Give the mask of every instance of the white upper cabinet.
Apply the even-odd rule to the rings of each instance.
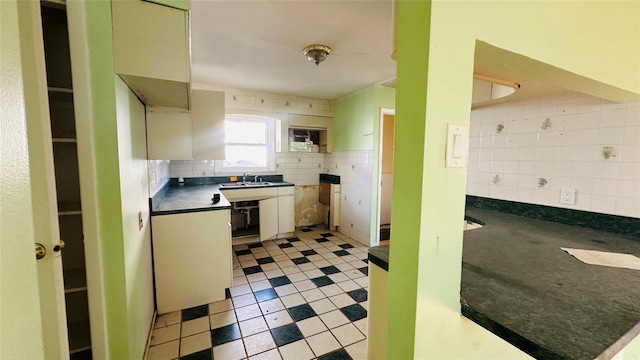
[[[192,90],[192,108],[190,112],[184,109],[157,107],[147,107],[147,117],[148,159],[153,160],[223,160],[225,155],[224,134],[225,101],[223,92],[199,90]]]
[[[181,111],[171,108],[151,108],[147,107],[147,141],[148,159],[157,160],[192,160],[192,131],[190,114],[185,110]]]
[[[159,106],[189,109],[190,75],[189,29],[188,12],[157,4],[141,1],[112,1],[114,56],[115,71],[147,106]]]
[[[223,92],[199,90],[192,90],[191,97],[192,108],[191,112],[192,148],[194,160],[223,160],[225,157],[224,134],[225,106],[225,98]]]
[[[288,123],[289,127],[305,129],[328,129],[330,126],[332,118],[330,117],[326,117],[306,115],[289,114],[288,119]]]

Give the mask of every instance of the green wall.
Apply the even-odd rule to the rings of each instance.
[[[514,59],[493,59],[493,67],[517,68],[529,58],[548,63],[528,75],[552,79],[557,85],[595,95],[634,99],[640,94],[640,69],[637,65],[640,54],[640,2],[434,2],[400,1],[398,15],[398,54],[395,161],[394,166],[394,198],[392,218],[395,239],[390,256],[390,285],[388,359],[422,358],[527,358],[523,353],[461,316],[459,303],[466,169],[444,168],[447,123],[469,125],[474,52],[478,40],[521,55]],[[619,51],[626,56],[620,61],[613,55]]]
[[[334,116],[333,119],[334,137],[333,146],[334,152],[344,151],[365,150],[372,150],[373,128],[374,90],[375,86],[370,86],[335,100],[333,107]]]
[[[68,7],[73,60],[83,58],[74,65],[74,88],[78,93],[76,100],[78,118],[84,120],[77,123],[80,172],[90,307],[92,312],[92,336],[94,356],[98,358],[126,359],[142,358],[154,311],[152,288],[150,242],[148,224],[148,182],[147,178],[145,120],[144,107],[114,72],[111,9],[110,0],[84,2],[70,2]],[[138,230],[138,213],[142,209],[145,228]]]
[[[388,333],[387,358],[392,359],[414,359],[414,342],[415,334],[418,267],[422,200],[422,181],[418,181],[423,175],[425,124],[427,69],[429,51],[430,3],[398,2],[399,17],[397,26],[398,48],[397,85],[397,99],[395,125],[393,201],[392,209],[393,237],[395,241],[390,249],[389,286]]]
[[[376,239],[377,227],[376,229],[377,219],[379,172],[379,166],[380,156],[379,152],[380,140],[380,112],[382,108],[395,110],[395,89],[378,85],[371,85],[336,100],[333,105],[334,115],[333,119],[334,135],[334,152],[343,151],[365,151],[370,150],[374,153],[372,157],[371,202],[371,212],[370,216],[371,236],[370,243],[374,243]]]

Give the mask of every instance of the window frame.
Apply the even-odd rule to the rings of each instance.
[[[265,144],[233,142],[227,142],[226,136],[224,142],[226,158],[227,146],[247,146],[266,147],[267,157],[267,162],[266,167],[258,166],[245,167],[231,166],[225,166],[225,160],[215,161],[215,169],[216,173],[237,174],[251,172],[271,172],[275,171],[275,131],[274,131],[276,119],[272,117],[263,115],[242,113],[229,113],[225,115],[225,129],[227,121],[247,121],[265,124]]]

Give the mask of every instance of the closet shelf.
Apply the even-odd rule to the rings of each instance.
[[[89,349],[91,347],[90,330],[90,326],[89,321],[87,318],[86,320],[76,321],[68,323],[69,343],[69,348],[71,354]]]
[[[74,138],[52,138],[52,142],[55,143],[77,143],[77,140]]]
[[[63,271],[64,277],[65,293],[68,293],[82,291],[87,291],[85,268],[80,268],[78,269],[69,269]]]
[[[58,205],[58,215],[77,215],[81,214],[81,203],[79,202],[59,202]]]
[[[69,88],[53,87],[48,87],[47,91],[52,92],[69,93],[73,93],[73,89]]]

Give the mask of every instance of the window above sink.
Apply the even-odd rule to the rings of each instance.
[[[225,117],[225,160],[219,162],[216,167],[216,172],[222,172],[273,171],[275,167],[274,127],[275,119],[264,116],[244,114],[227,114]]]

